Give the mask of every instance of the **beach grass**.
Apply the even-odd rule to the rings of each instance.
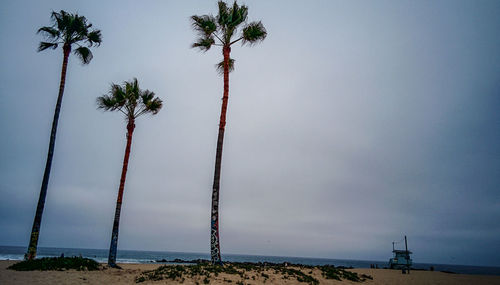
[[[70,269],[91,271],[100,269],[100,264],[97,262],[91,259],[80,257],[47,257],[43,258],[22,261],[14,264],[8,267],[8,269],[19,271],[33,271],[37,270],[41,271],[58,270],[68,270]]]
[[[453,285],[458,284],[473,284],[481,285],[500,284],[500,275],[492,275],[449,274],[437,271],[414,270],[409,274],[402,274],[401,270],[365,268],[348,268],[336,267],[334,268],[356,273],[360,279],[368,279],[365,284],[344,279],[341,273],[336,273],[343,280],[328,279],[324,276],[320,266],[301,266],[297,264],[282,264],[278,265],[264,264],[257,265],[243,264],[225,264],[222,269],[220,265],[213,267],[208,262],[196,268],[197,263],[189,263],[190,265],[171,264],[164,267],[154,263],[141,264],[123,263],[118,264],[124,269],[110,268],[104,264],[100,264],[100,269],[91,271],[74,269],[68,270],[64,269],[48,270],[18,271],[7,268],[20,261],[8,260],[0,260],[0,284],[11,284],[15,285],[78,284],[100,285],[104,284],[115,285],[140,283],[141,284],[236,284],[262,284],[266,285],[309,284],[316,284],[314,279],[318,280],[320,284],[354,284],[393,285],[406,284],[410,285],[431,284]],[[149,274],[153,274],[155,270],[157,282],[149,279]],[[314,278],[309,280],[297,271]],[[192,271],[188,268],[192,268],[193,276],[187,273]],[[168,273],[169,267],[173,267],[170,274]],[[323,268],[332,272],[332,268]]]
[[[295,280],[299,282],[313,285],[317,285],[321,282],[314,276],[313,271],[321,272],[322,276],[327,279],[333,279],[340,280],[344,279],[356,282],[362,282],[373,277],[364,274],[361,276],[356,273],[332,266],[312,266],[283,263],[282,264],[268,263],[233,262],[222,265],[213,265],[207,262],[190,265],[166,265],[158,267],[157,269],[144,271],[135,278],[135,282],[139,283],[147,281],[169,280],[182,282],[187,279],[199,279],[201,283],[208,284],[212,278],[218,278],[219,276],[225,280],[230,277],[234,280],[236,284],[245,282],[245,280],[252,280],[264,283],[268,280],[271,284],[270,276],[285,280]]]

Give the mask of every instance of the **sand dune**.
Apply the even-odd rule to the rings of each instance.
[[[61,271],[41,271],[21,272],[5,269],[16,261],[0,261],[0,284],[136,284],[135,279],[143,270],[151,270],[160,266],[157,264],[121,264],[123,270],[113,269],[105,269],[98,271],[77,271],[73,270]],[[359,283],[345,280],[341,281],[331,280],[324,279],[319,271],[314,271],[312,275],[319,280],[321,284],[441,284],[500,284],[500,276],[467,275],[461,274],[452,274],[439,272],[419,271],[413,271],[408,275],[401,274],[402,271],[382,269],[352,269],[351,271],[361,274],[371,275],[374,279]],[[308,284],[299,282],[295,279],[284,279],[280,276],[268,271],[269,278],[265,280],[258,275],[251,272],[247,272],[249,279],[242,280],[236,275],[221,274],[217,277],[210,278],[210,284],[236,284],[236,282],[241,281],[245,284],[289,284]],[[187,279],[182,283],[170,280],[152,281],[148,281],[138,284],[196,284],[196,282],[203,284],[201,276]],[[254,281],[251,276],[256,276]]]

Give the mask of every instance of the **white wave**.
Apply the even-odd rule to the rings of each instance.
[[[0,260],[22,260],[24,259],[24,255],[22,254],[1,254],[0,256]]]

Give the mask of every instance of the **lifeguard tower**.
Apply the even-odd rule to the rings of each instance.
[[[394,257],[389,259],[389,267],[392,269],[409,269],[412,265],[412,260],[409,256],[413,253],[410,251],[408,251],[406,235],[405,238],[405,250],[402,250],[394,249],[394,246],[395,242],[393,242],[393,251]]]

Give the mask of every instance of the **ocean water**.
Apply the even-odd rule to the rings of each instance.
[[[347,260],[341,259],[310,258],[300,257],[263,256],[251,255],[225,254],[221,257],[224,261],[239,262],[264,262],[281,263],[285,262],[308,265],[330,265],[360,268],[370,268],[371,264],[377,265],[380,269],[388,266],[388,261]],[[206,259],[210,259],[209,253],[196,253],[174,252],[123,250],[118,250],[117,259],[117,263],[149,263],[164,264],[156,261],[161,260],[169,260],[180,259],[185,260]],[[74,256],[80,256],[93,259],[102,263],[107,263],[108,249],[87,249],[39,247],[37,257],[56,257],[62,254],[67,257]],[[414,263],[412,267],[418,269],[423,269],[428,270],[432,265],[435,271],[446,271],[463,274],[496,275],[500,275],[500,267],[436,264]],[[22,260],[26,251],[26,247],[10,246],[0,246],[0,260]]]

